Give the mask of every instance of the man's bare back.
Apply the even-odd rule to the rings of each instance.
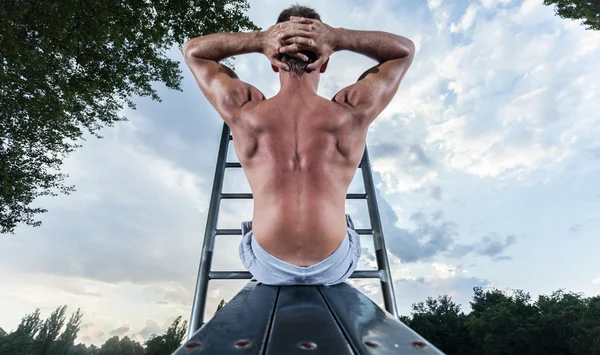
[[[270,99],[256,103],[243,112],[239,122],[232,130],[235,150],[247,177],[254,197],[253,231],[258,242],[273,255],[292,264],[304,266],[315,264],[329,256],[339,245],[346,234],[345,199],[348,188],[355,174],[364,150],[366,130],[343,106],[314,94],[301,96],[284,92]]]
[[[414,46],[411,41],[403,37],[380,31],[356,31],[333,28],[317,20],[288,16],[289,21],[280,23],[263,32],[240,34],[214,34],[189,40],[184,47],[185,58],[204,94],[231,129],[236,153],[248,179],[254,197],[253,238],[271,255],[292,265],[307,266],[316,264],[332,255],[344,240],[347,230],[345,211],[346,194],[364,152],[366,133],[370,124],[392,99],[413,58]],[[377,65],[363,73],[358,82],[342,90],[330,101],[316,94],[320,73],[324,72],[332,52],[349,50],[366,55],[378,61]],[[281,82],[281,92],[267,100],[260,91],[239,79],[231,69],[217,63],[228,56],[259,51],[268,57]],[[281,53],[305,61],[311,53],[317,56],[300,74],[290,72],[289,64],[281,61]]]

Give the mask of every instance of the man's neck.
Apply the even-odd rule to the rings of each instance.
[[[298,93],[309,94],[316,94],[319,81],[318,73],[315,72],[311,73],[306,73],[300,76],[289,72],[280,72],[281,93],[292,92],[298,94]]]

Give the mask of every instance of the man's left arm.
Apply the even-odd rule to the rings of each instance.
[[[191,39],[184,44],[183,52],[185,60],[192,72],[201,90],[226,123],[233,123],[239,116],[242,106],[249,102],[264,100],[264,96],[260,91],[249,84],[239,80],[234,71],[218,62],[232,56],[250,53],[261,53],[267,56],[273,66],[283,70],[287,70],[287,65],[279,60],[279,49],[284,46],[284,41],[291,36],[304,36],[309,29],[306,25],[295,23],[287,22],[278,24],[265,31],[258,31],[246,33],[217,33]],[[309,59],[301,53],[286,53],[307,61]]]
[[[264,96],[259,90],[240,80],[234,71],[219,62],[231,56],[249,53],[262,52],[262,41],[260,32],[252,32],[248,33],[219,33],[191,39],[184,44],[183,52],[186,63],[192,72],[200,88],[208,100],[217,111],[226,123],[230,124],[238,117],[241,107],[248,102],[263,100]]]

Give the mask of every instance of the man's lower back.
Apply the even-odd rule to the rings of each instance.
[[[352,273],[356,269],[361,252],[360,236],[356,232],[352,221],[349,215],[345,215],[346,221],[346,233],[341,242],[333,252],[318,263],[308,266],[300,266],[289,263],[274,256],[264,249],[255,237],[252,228],[252,221],[242,222],[242,231],[243,237],[239,247],[239,255],[243,264],[250,272],[257,281],[269,285],[334,285],[345,281]]]

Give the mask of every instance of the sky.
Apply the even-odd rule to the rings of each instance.
[[[600,177],[600,45],[600,32],[586,31],[577,21],[563,20],[540,0],[420,1],[373,1],[340,0],[327,2],[307,1],[299,3],[315,7],[326,24],[350,29],[387,31],[413,39],[417,49],[416,57],[393,101],[369,128],[367,139],[399,311],[408,316],[412,303],[447,293],[468,312],[473,287],[507,290],[523,289],[535,297],[561,289],[592,295],[600,294],[600,237]],[[78,341],[99,345],[112,335],[127,336],[142,342],[153,333],[162,333],[176,316],[189,317],[223,122],[200,91],[176,47],[168,55],[181,63],[183,93],[155,85],[163,102],[136,97],[137,110],[122,110],[130,120],[102,130],[103,140],[88,138],[80,149],[65,160],[63,170],[78,190],[71,195],[37,200],[50,211],[41,216],[41,228],[19,227],[14,235],[0,235],[0,326],[8,331],[15,329],[23,315],[40,308],[44,318],[58,305],[67,304],[72,312],[81,307],[84,317]],[[319,94],[330,99],[376,62],[353,52],[335,52],[319,87]],[[270,97],[277,93],[279,82],[263,54],[238,55],[233,62],[238,75]],[[237,254],[238,236],[217,236],[213,270],[242,270]],[[251,0],[249,18],[266,30],[292,1]],[[221,206],[218,228],[237,228],[252,216],[252,201],[224,201]],[[231,299],[246,281],[211,282],[206,314],[209,319],[221,299]],[[351,200],[345,206],[358,228],[369,228],[366,202]],[[226,173],[224,192],[251,192],[240,169]],[[360,269],[375,269],[371,237],[364,236]],[[378,281],[359,281],[351,282],[381,305]],[[358,172],[348,192],[362,192],[362,181]],[[228,161],[238,161],[231,145]]]

